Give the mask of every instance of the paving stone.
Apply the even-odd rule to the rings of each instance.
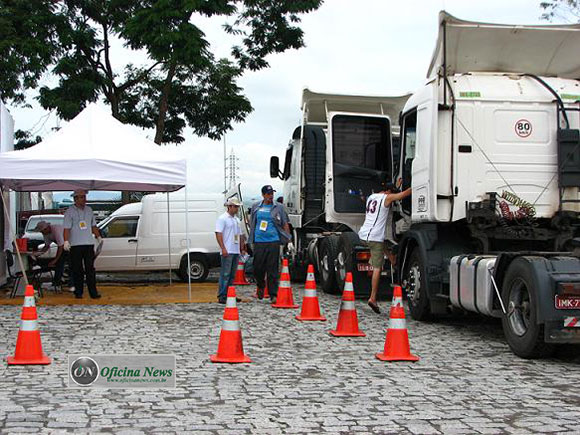
[[[217,304],[173,304],[150,306],[64,306],[39,308],[43,348],[54,361],[50,366],[0,367],[0,432],[85,433],[205,433],[209,434],[258,433],[422,433],[577,433],[580,409],[576,386],[580,355],[574,352],[544,360],[528,361],[517,358],[507,347],[499,321],[476,316],[461,316],[424,324],[407,318],[411,348],[422,359],[415,363],[383,363],[373,356],[384,347],[389,304],[381,301],[382,315],[376,315],[361,301],[356,301],[359,321],[367,337],[339,339],[330,336],[327,331],[335,326],[341,296],[317,293],[328,322],[298,322],[294,318],[298,310],[277,310],[256,301],[239,304],[244,350],[255,361],[251,364],[211,364],[208,356],[216,352],[224,306]],[[163,390],[87,390],[68,388],[67,368],[68,353],[165,353],[177,355],[176,388]],[[0,306],[0,328],[5,331],[16,330],[21,307]],[[248,299],[255,287],[239,287],[238,294]],[[302,296],[295,290],[297,304]]]

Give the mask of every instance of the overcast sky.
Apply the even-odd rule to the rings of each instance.
[[[370,95],[398,95],[414,91],[422,85],[436,40],[438,29],[438,12],[443,9],[461,19],[498,23],[521,24],[540,23],[540,0],[408,0],[404,1],[372,0],[327,0],[317,11],[303,16],[301,26],[305,33],[305,47],[268,57],[270,68],[257,72],[248,72],[240,82],[255,111],[244,122],[236,125],[226,138],[228,156],[232,148],[239,159],[238,171],[245,198],[259,196],[259,187],[270,182],[276,188],[281,188],[280,181],[269,178],[269,158],[276,154],[282,159],[293,129],[299,125],[301,93],[304,87],[321,92]],[[217,143],[188,133],[184,144],[167,148],[188,157],[189,186],[191,191],[208,192],[221,192],[224,186],[223,142]],[[30,129],[33,125],[38,134],[45,135],[56,122],[53,115],[44,122],[42,111],[9,108],[15,119],[15,129]],[[202,27],[209,39],[217,55],[228,56],[231,44],[220,28],[221,22],[204,20]],[[153,132],[142,132],[153,139]]]

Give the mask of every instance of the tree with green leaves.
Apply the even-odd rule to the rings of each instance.
[[[38,88],[41,79],[48,77],[54,80],[54,85],[45,84],[39,88],[38,101],[45,110],[54,110],[61,119],[68,120],[74,117],[90,102],[104,100],[110,107],[113,116],[123,122],[154,130],[156,144],[184,142],[183,130],[190,126],[196,135],[218,140],[231,128],[232,122],[242,122],[253,109],[237,83],[243,73],[268,67],[267,56],[304,46],[303,32],[298,26],[301,14],[316,10],[323,0],[34,0],[0,0],[0,89],[2,99],[19,104],[27,104],[27,91]],[[237,40],[229,58],[216,59],[200,24],[207,17],[224,20],[223,31]],[[116,64],[112,51],[121,44],[129,55],[123,65]]]
[[[549,1],[542,1],[540,4],[540,8],[544,11],[541,16],[542,19],[550,21],[577,22],[580,22],[580,0],[551,0]]]

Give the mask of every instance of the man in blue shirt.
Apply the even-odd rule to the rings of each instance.
[[[280,257],[280,246],[289,242],[291,238],[287,214],[283,205],[273,201],[274,190],[271,185],[266,185],[261,188],[263,200],[254,204],[251,209],[250,222],[250,234],[249,239],[253,246],[253,257],[254,276],[256,280],[258,298],[263,299],[267,276],[268,289],[272,303],[276,302],[278,287],[278,277]]]

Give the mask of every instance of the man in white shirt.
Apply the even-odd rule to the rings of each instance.
[[[96,288],[96,274],[94,266],[94,236],[100,244],[101,238],[92,209],[86,205],[86,200],[87,192],[84,190],[75,190],[73,193],[74,205],[68,208],[65,213],[63,225],[64,249],[70,252],[71,265],[75,290],[75,297],[81,300],[86,276],[87,287],[91,298],[96,299],[101,297]]]
[[[217,219],[215,232],[221,255],[221,264],[218,288],[218,302],[224,304],[227,302],[227,290],[232,282],[236,272],[240,253],[246,253],[245,241],[241,229],[240,221],[236,215],[241,204],[237,198],[230,198],[226,203],[227,211]]]
[[[385,234],[387,219],[390,211],[390,207],[392,203],[411,195],[411,188],[399,193],[393,193],[397,191],[395,184],[389,182],[385,184],[385,190],[378,193],[372,194],[367,198],[366,207],[365,221],[358,234],[361,241],[366,242],[370,249],[371,256],[370,263],[373,268],[371,294],[367,304],[379,315],[380,310],[376,302],[379,282],[384,260],[384,254],[387,252],[385,238]],[[392,262],[393,257],[389,255]]]

